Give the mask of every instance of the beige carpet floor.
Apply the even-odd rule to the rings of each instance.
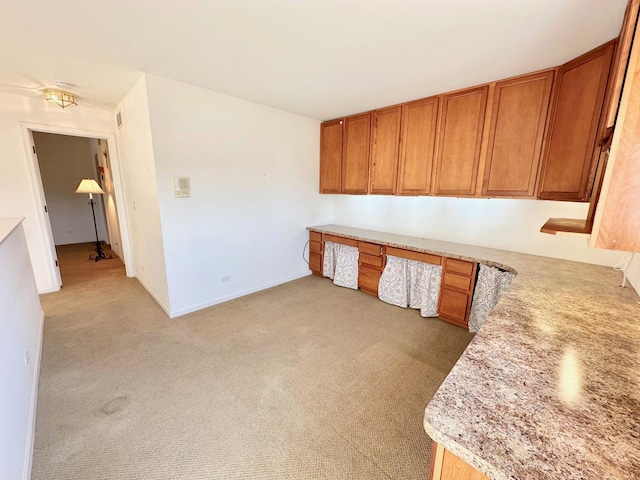
[[[59,247],[59,257],[64,285],[61,291],[41,297],[46,316],[37,413],[32,479],[68,479],[427,479],[431,443],[422,428],[423,409],[472,337],[468,332],[435,319],[422,319],[416,311],[390,306],[366,294],[334,286],[330,281],[311,276],[172,320],[168,318],[136,280],[127,278],[120,260],[89,262],[90,245]]]

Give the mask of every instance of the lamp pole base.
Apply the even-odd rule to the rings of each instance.
[[[92,213],[94,225],[94,229],[96,237],[95,248],[96,254],[90,254],[88,259],[97,262],[102,259],[111,259],[114,257],[111,255],[105,255],[100,242],[98,235],[94,206],[94,202],[91,193],[90,195],[90,204],[92,209]]]
[[[89,255],[89,260],[93,260],[93,261],[97,262],[102,259],[113,259],[113,256],[109,254],[105,254],[100,241],[96,241],[98,242],[95,242],[95,250],[96,254],[93,254],[93,253]]]

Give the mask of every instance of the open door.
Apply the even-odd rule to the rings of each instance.
[[[32,129],[27,131],[28,140],[32,154],[33,172],[36,183],[36,195],[41,207],[40,212],[42,223],[45,227],[46,237],[43,241],[50,253],[53,264],[47,267],[54,283],[59,289],[62,285],[62,281],[55,246],[43,184],[41,176],[35,143],[33,136]]]

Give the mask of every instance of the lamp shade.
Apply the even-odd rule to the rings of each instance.
[[[95,194],[104,194],[104,192],[97,183],[94,179],[82,179],[78,187],[74,193]]]

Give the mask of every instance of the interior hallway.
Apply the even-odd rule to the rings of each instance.
[[[364,293],[334,286],[330,281],[311,276],[171,320],[166,315],[135,279],[127,278],[119,259],[91,263],[83,249],[71,246],[58,249],[64,289],[41,297],[46,316],[37,410],[33,479],[313,479],[416,479],[428,476],[430,442],[422,428],[423,409],[472,337],[468,332],[435,319],[424,319],[415,311],[389,306]]]

